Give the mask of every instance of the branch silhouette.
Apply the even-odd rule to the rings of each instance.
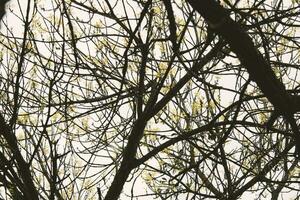
[[[299,157],[300,141],[300,133],[294,118],[293,115],[299,110],[297,104],[299,98],[296,96],[292,96],[288,93],[283,84],[276,76],[271,67],[260,52],[255,47],[253,42],[249,35],[243,30],[242,26],[230,18],[229,11],[222,7],[218,2],[209,0],[203,0],[200,2],[196,0],[187,0],[192,7],[205,19],[210,28],[227,41],[233,51],[239,59],[243,67],[245,67],[250,77],[258,86],[274,107],[276,112],[284,116],[286,120],[290,123],[296,142],[296,147]]]

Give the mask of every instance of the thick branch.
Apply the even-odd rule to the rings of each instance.
[[[5,13],[5,4],[9,1],[7,0],[1,0],[0,3],[0,21],[2,19]]]
[[[230,46],[232,51],[236,54],[242,64],[248,72],[252,80],[255,81],[259,88],[273,105],[278,113],[284,116],[286,120],[290,123],[296,143],[296,150],[298,153],[299,158],[300,156],[300,133],[294,118],[292,115],[298,111],[296,106],[298,97],[293,97],[288,94],[282,82],[277,79],[269,64],[266,61],[261,53],[256,49],[252,40],[248,34],[242,28],[238,23],[231,19],[227,10],[214,0],[186,0],[204,18],[210,27],[210,28],[227,41]]]
[[[208,24],[214,31],[225,39],[229,44],[233,52],[237,55],[240,60],[242,64],[247,70],[252,80],[255,81],[258,86],[275,108],[279,110],[281,114],[285,115],[289,115],[294,112],[292,99],[285,89],[284,85],[277,79],[269,64],[265,60],[262,55],[255,47],[251,39],[247,33],[242,29],[240,25],[231,19],[227,10],[220,6],[216,1],[212,0],[187,0],[193,8],[197,11],[204,17]]]
[[[17,164],[18,170],[19,173],[23,183],[23,187],[25,191],[23,191],[27,199],[38,199],[38,194],[34,184],[32,178],[29,166],[22,156],[21,152],[20,152],[17,144],[17,140],[15,136],[12,132],[10,127],[5,121],[4,117],[0,114],[0,134],[4,137],[8,144],[10,149],[12,152]]]
[[[104,199],[105,200],[116,200],[118,199],[120,195],[124,185],[132,169],[136,167],[137,163],[136,158],[135,160],[136,153],[140,140],[143,135],[144,130],[146,125],[146,119],[144,118],[139,118],[135,123],[128,139],[128,142],[124,151],[123,155],[123,159],[121,163],[121,165],[117,172],[111,185]]]
[[[172,43],[174,51],[177,47],[177,43],[176,28],[176,24],[174,14],[172,7],[171,2],[170,0],[163,0],[164,4],[166,8],[167,13],[167,17],[169,21],[169,29],[170,33],[169,37]]]

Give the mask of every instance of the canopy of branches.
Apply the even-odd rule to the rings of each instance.
[[[297,0],[185,0],[11,0],[6,6],[6,15],[2,16],[0,39],[0,199],[103,199],[107,200],[188,199],[298,199],[300,194],[300,167],[298,161],[300,145],[299,121],[300,101],[298,97],[299,90],[300,54],[300,7]],[[4,13],[4,3],[0,2],[0,18]]]

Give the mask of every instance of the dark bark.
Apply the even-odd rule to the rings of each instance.
[[[2,19],[5,13],[5,4],[9,1],[7,0],[1,0],[0,3],[0,21]]]
[[[176,24],[174,14],[172,7],[171,2],[170,0],[163,0],[167,13],[167,17],[169,22],[169,29],[170,33],[169,37],[172,43],[174,51],[177,47],[177,41],[176,28]]]
[[[4,137],[7,142],[15,160],[17,164],[18,171],[23,184],[23,188],[22,192],[23,192],[26,199],[30,199],[35,200],[33,199],[38,199],[38,193],[34,185],[31,174],[29,165],[24,159],[19,149],[17,144],[17,140],[10,127],[5,121],[4,117],[0,114],[0,134]]]
[[[277,108],[283,114],[290,114],[296,112],[291,105],[293,105],[292,99],[285,89],[284,85],[277,79],[269,64],[266,61],[261,53],[255,48],[254,44],[248,34],[243,30],[239,24],[231,19],[227,10],[220,6],[216,1],[212,0],[187,0],[193,8],[201,14],[207,22],[210,27],[218,34],[227,41],[230,46],[232,50],[238,57],[241,63],[247,70],[252,80],[255,81],[258,86],[268,99],[274,106],[276,110]]]
[[[140,140],[143,135],[144,130],[146,125],[147,119],[141,118],[139,118],[134,125],[131,133],[128,139],[128,142],[123,154],[123,159],[121,163],[121,165],[117,172],[111,185],[104,199],[105,200],[117,200],[119,197],[122,191],[124,185],[131,171],[131,170],[135,168],[137,164],[137,163],[136,157],[135,159],[136,153]]]
[[[229,44],[231,49],[237,56],[242,64],[246,69],[250,77],[258,86],[263,93],[273,105],[276,111],[285,117],[290,124],[295,137],[297,149],[300,149],[300,134],[297,125],[293,116],[298,110],[297,101],[298,97],[294,97],[288,94],[283,83],[278,80],[270,65],[264,58],[262,54],[256,49],[252,40],[245,30],[243,30],[242,26],[230,18],[229,11],[222,7],[219,3],[214,0],[187,0],[188,3],[204,18],[211,29],[225,40]]]

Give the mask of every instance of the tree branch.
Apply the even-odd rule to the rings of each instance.
[[[294,139],[297,141],[296,144],[297,149],[300,149],[300,134],[298,128],[296,128],[295,121],[293,115],[297,111],[296,106],[296,98],[288,94],[283,83],[278,80],[270,65],[268,64],[261,53],[256,49],[252,40],[249,35],[245,32],[239,24],[230,18],[229,12],[214,0],[186,0],[206,21],[210,27],[210,28],[227,41],[233,51],[237,56],[242,64],[248,72],[250,77],[258,86],[279,113],[285,117],[291,125],[294,133]]]
[[[5,14],[5,4],[9,1],[7,0],[1,0],[0,5],[0,21],[2,19]]]

